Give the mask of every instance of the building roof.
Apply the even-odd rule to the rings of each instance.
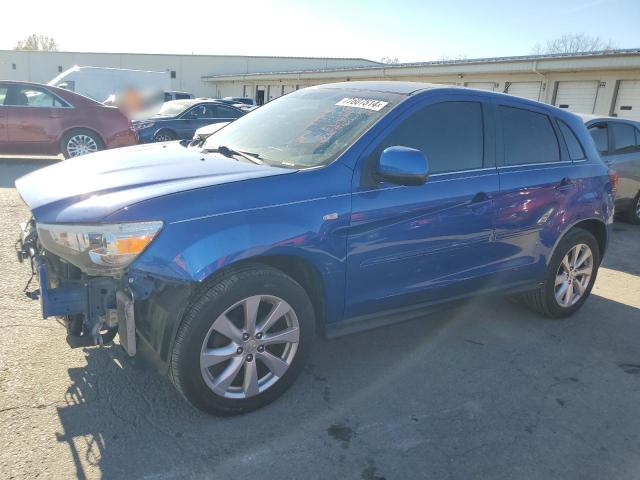
[[[468,59],[446,60],[389,64],[379,64],[368,66],[340,67],[328,69],[304,69],[241,74],[224,74],[203,76],[202,80],[222,80],[226,78],[230,79],[234,77],[242,76],[242,78],[275,75],[318,74],[355,72],[364,71],[390,71],[426,67],[447,67],[512,63],[535,62],[554,60],[568,60],[597,59],[617,57],[640,57],[640,47],[631,49],[622,49],[587,52],[580,52],[568,54],[554,54],[496,57]]]
[[[460,87],[420,82],[394,81],[355,81],[351,82],[340,82],[323,84],[314,88],[331,89],[338,89],[361,90],[389,93],[404,95],[409,95],[415,92],[430,89],[453,88],[458,88]]]
[[[281,56],[259,55],[242,55],[218,54],[157,53],[131,52],[103,52],[81,51],[60,51],[24,50],[16,50],[0,49],[0,53],[15,53],[54,54],[102,55],[116,55],[147,56],[168,56],[191,57],[224,58],[238,58],[279,59],[293,59],[322,60],[336,60],[359,61],[371,63],[373,65],[381,65],[380,62],[358,57],[325,57],[303,56]]]

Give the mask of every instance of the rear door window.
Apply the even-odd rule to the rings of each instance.
[[[567,124],[561,120],[558,120],[558,125],[567,147],[571,160],[580,160],[585,159],[585,155],[581,145],[578,139],[571,128]]]
[[[506,165],[522,165],[555,162],[560,161],[560,155],[558,141],[549,117],[544,114],[520,108],[505,106],[498,106],[502,127],[504,147],[504,157]]]
[[[629,153],[638,151],[640,148],[638,144],[638,137],[635,128],[631,125],[622,123],[612,122],[610,124],[611,132],[613,136],[614,146],[614,153],[619,154]]]
[[[484,148],[482,106],[479,102],[463,101],[452,101],[439,103],[428,106],[412,115],[402,122],[382,143],[374,152],[374,156],[378,157],[384,149],[390,146],[404,146],[420,150],[427,156],[430,173],[452,172],[482,168]]]
[[[609,149],[608,130],[606,124],[594,124],[588,129],[593,139],[597,149],[602,156],[608,154]]]
[[[212,107],[212,118],[239,118],[241,115],[239,111],[233,108],[222,106],[216,105]]]

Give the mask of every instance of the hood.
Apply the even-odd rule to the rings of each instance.
[[[207,137],[211,135],[226,126],[232,122],[221,122],[217,123],[211,124],[197,129],[194,136]]]
[[[37,221],[52,223],[80,223],[99,222],[112,213],[141,201],[174,193],[221,184],[296,172],[294,170],[258,165],[212,153],[202,153],[198,148],[185,148],[178,142],[143,145],[100,152],[64,161],[35,171],[16,180],[16,188],[24,201],[32,211]]]

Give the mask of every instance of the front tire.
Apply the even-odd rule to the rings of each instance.
[[[201,410],[218,415],[230,415],[244,413],[261,407],[275,400],[289,388],[301,371],[308,357],[315,330],[314,310],[306,292],[296,281],[277,269],[260,265],[250,265],[224,274],[204,287],[193,300],[178,331],[171,356],[170,377],[175,386],[188,401]]]
[[[544,284],[538,289],[526,292],[522,296],[524,303],[530,308],[550,318],[565,318],[575,313],[584,303],[592,290],[600,263],[601,255],[596,238],[590,232],[576,227],[561,239],[547,267]]]
[[[160,130],[154,135],[153,140],[155,142],[164,142],[173,141],[177,139],[177,137],[175,133],[169,130]]]

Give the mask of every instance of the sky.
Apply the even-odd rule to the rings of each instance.
[[[64,51],[251,55],[357,57],[379,60],[383,57],[396,57],[403,62],[462,57],[475,58],[530,54],[534,45],[569,33],[584,33],[610,41],[618,48],[640,48],[640,0],[511,0],[507,1],[453,0],[448,1],[410,0],[381,1],[347,0],[234,0],[182,1],[112,0],[66,0],[59,2],[35,0],[23,4],[15,0],[8,0],[3,6],[3,19],[18,19],[13,22],[3,21],[0,31],[0,49],[12,49],[16,43],[34,33],[52,36]]]

